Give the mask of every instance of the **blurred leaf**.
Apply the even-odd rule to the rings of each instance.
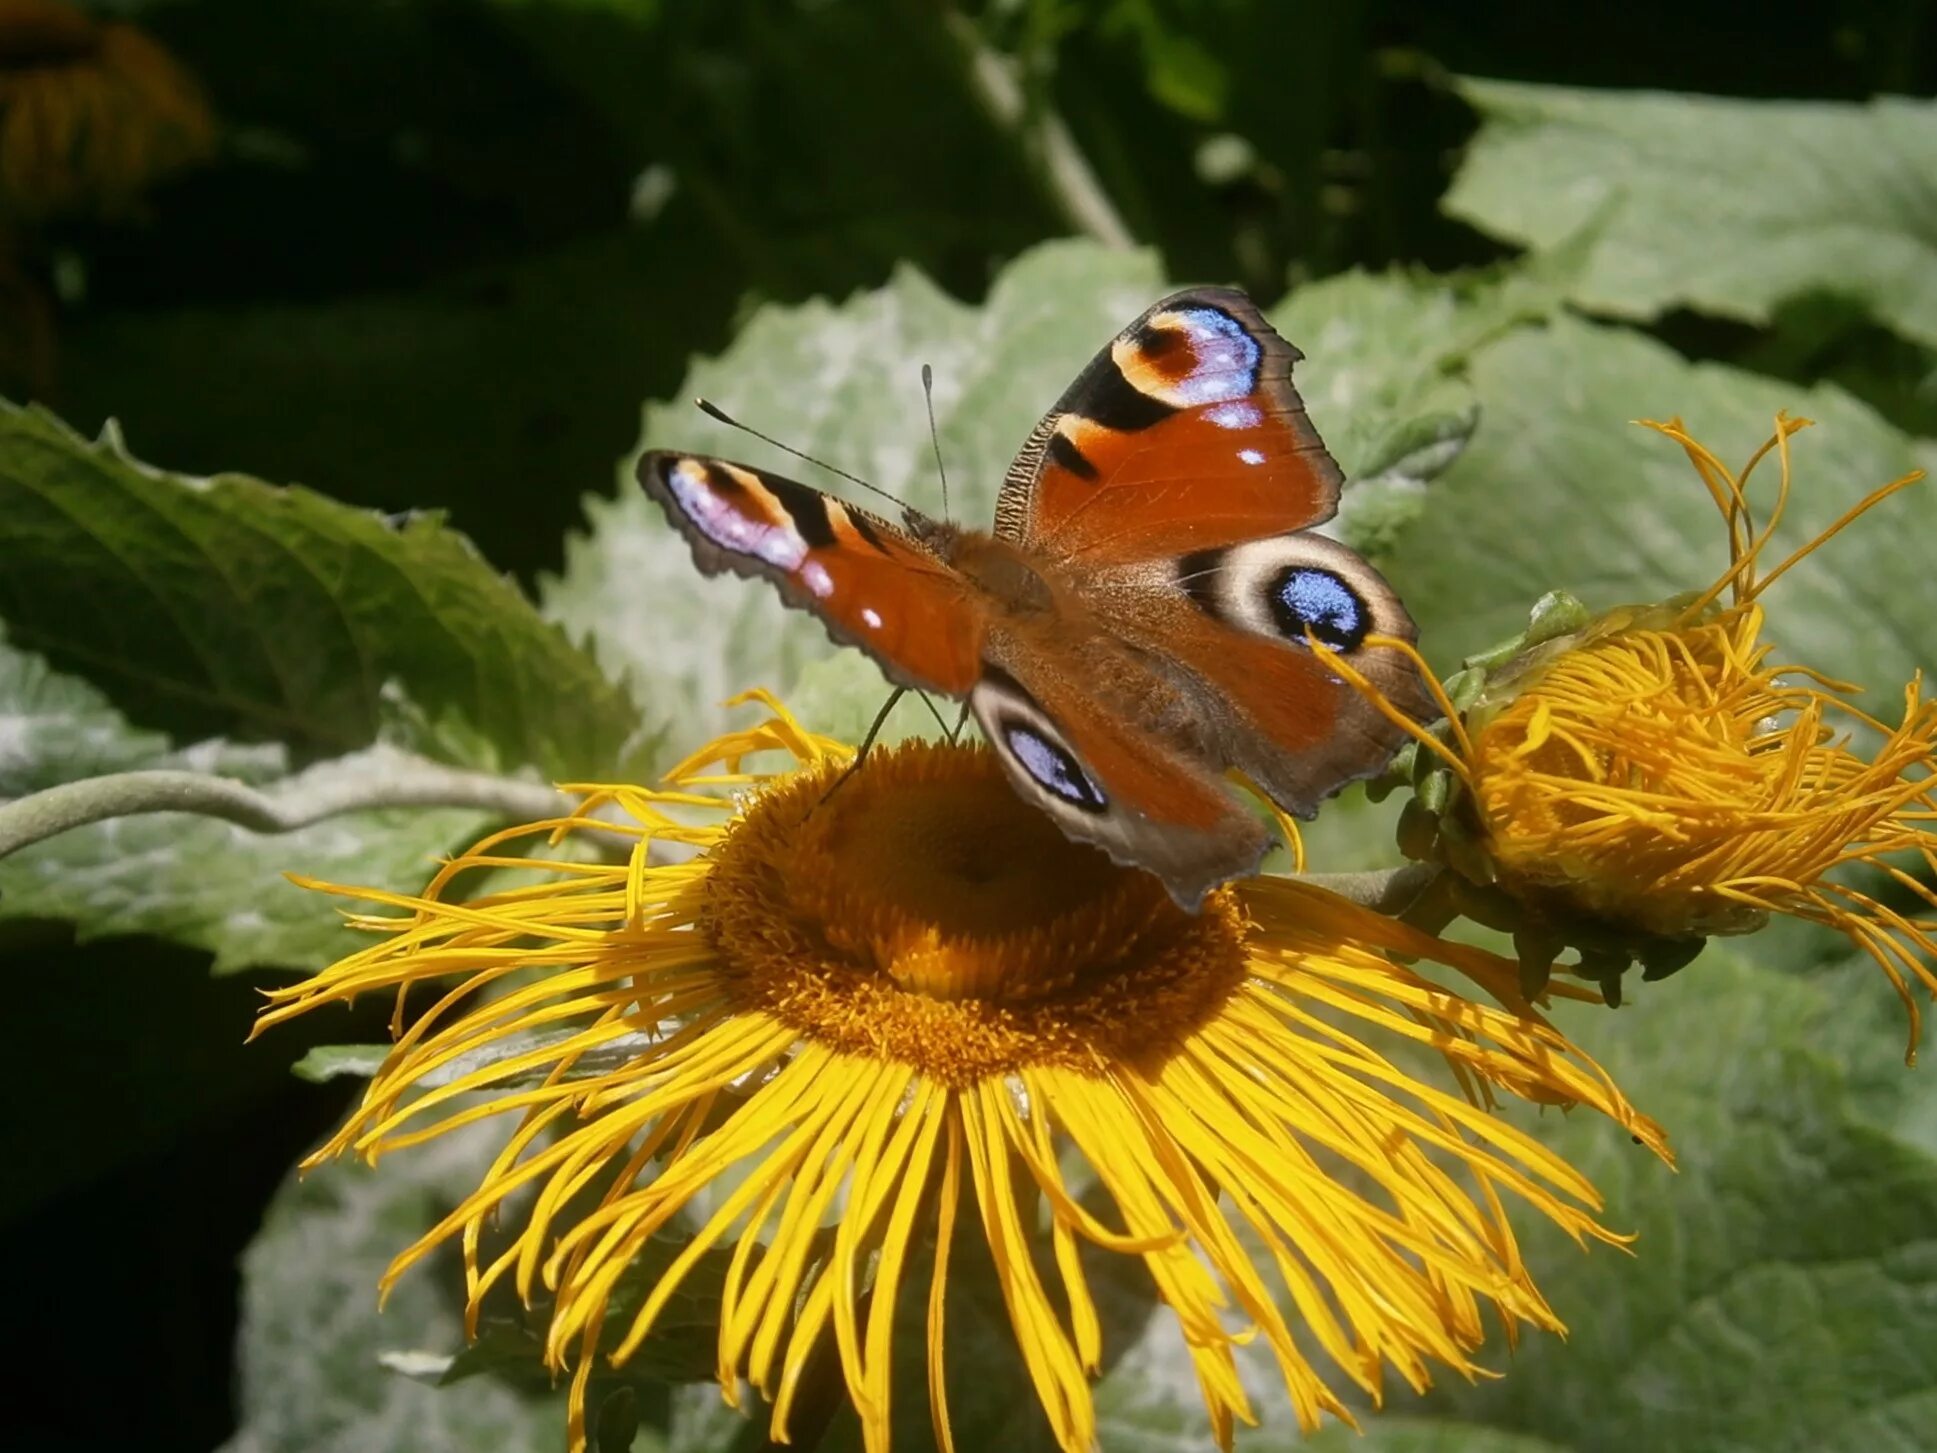
[[[341,1044],[319,1045],[309,1050],[292,1065],[292,1074],[311,1083],[324,1083],[337,1078],[367,1079],[375,1075],[390,1052],[390,1045],[377,1044]]]
[[[857,650],[832,650],[828,655],[809,661],[785,691],[783,700],[803,723],[858,747],[894,689],[870,657]],[[877,734],[876,744],[889,745],[913,736],[940,737],[942,726],[914,693],[899,698]],[[960,707],[949,699],[937,699],[934,705],[948,723],[952,724]]]
[[[1481,112],[1485,122],[1445,203],[1447,210],[1490,234],[1539,249],[1554,245],[1606,205],[1613,213],[1574,296],[1590,308],[1643,319],[1682,305],[1756,323],[1767,322],[1782,301],[1808,292],[1854,299],[1880,323],[1937,346],[1937,211],[1930,204],[1929,178],[1937,172],[1937,102],[1881,97],[1863,106],[1817,102],[1767,102],[1645,92],[1612,92],[1466,79],[1461,92]]]
[[[618,1385],[632,1385],[645,1392],[657,1384],[711,1382],[717,1375],[722,1288],[733,1253],[716,1248],[703,1253],[682,1277],[677,1292],[667,1299],[650,1332],[621,1368],[601,1362],[587,1399],[592,1404]],[[439,1367],[426,1359],[423,1370],[445,1387],[490,1373],[538,1391],[546,1390],[552,1376],[543,1365],[544,1327],[549,1317],[549,1304],[540,1304],[521,1319],[501,1315],[480,1317],[479,1337]],[[607,1352],[624,1335],[637,1311],[688,1245],[687,1237],[661,1232],[648,1238],[613,1288],[607,1300]]]
[[[1421,272],[1347,273],[1294,290],[1270,315],[1275,327],[1308,355],[1295,376],[1313,420],[1353,484],[1342,497],[1337,533],[1374,557],[1384,555],[1425,500],[1424,485],[1454,462],[1477,425],[1478,407],[1463,369],[1472,352],[1518,323],[1553,313],[1584,260],[1592,226],[1534,264],[1445,276]]]
[[[1421,624],[1424,645],[1442,665],[1522,629],[1530,603],[1552,588],[1567,589],[1596,610],[1666,597],[1708,585],[1727,564],[1726,532],[1715,507],[1680,449],[1628,421],[1682,415],[1693,434],[1736,468],[1770,435],[1778,409],[1819,421],[1791,441],[1795,489],[1770,564],[1820,531],[1869,490],[1914,468],[1937,465],[1937,445],[1907,438],[1839,389],[1779,384],[1721,366],[1693,365],[1643,335],[1562,317],[1547,327],[1514,333],[1476,354],[1471,375],[1483,412],[1472,446],[1441,482],[1387,564],[1387,573]],[[1870,708],[1888,715],[1911,672],[1929,665],[1930,620],[1937,618],[1937,577],[1929,568],[1927,545],[1937,501],[1928,482],[1900,493],[1803,561],[1769,594],[1770,634],[1782,655],[1871,688]],[[1765,516],[1778,482],[1773,459],[1754,476],[1752,500]]]
[[[446,1085],[489,1066],[571,1039],[577,1030],[507,1035],[455,1056],[413,1079],[413,1083],[428,1089]],[[391,1049],[386,1044],[337,1044],[317,1046],[306,1053],[292,1068],[297,1076],[318,1084],[342,1077],[366,1079],[375,1074]],[[625,1034],[592,1047],[575,1056],[568,1080],[595,1078],[622,1068],[650,1048],[654,1038],[644,1033]],[[548,1066],[497,1079],[493,1088],[505,1090],[522,1089],[545,1083],[552,1072]]]
[[[1229,72],[1217,56],[1181,27],[1181,17],[1166,16],[1155,0],[1113,0],[1100,24],[1105,36],[1113,32],[1133,34],[1142,55],[1147,87],[1154,99],[1186,119],[1206,124],[1218,121],[1224,113],[1229,85]]]
[[[16,645],[43,653],[57,668],[84,673],[134,722],[188,738],[222,735],[287,742],[300,758],[352,751],[374,742],[385,715],[385,688],[396,682],[433,728],[417,745],[442,753],[468,726],[491,748],[486,766],[535,765],[561,777],[611,771],[638,726],[638,714],[624,694],[479,557],[464,538],[427,515],[390,521],[298,488],[276,488],[237,474],[199,480],[161,472],[133,460],[114,435],[90,445],[41,410],[7,408],[0,412],[0,617]]]
[[[0,635],[0,799],[21,796],[77,778],[153,766],[171,747],[165,734],[134,728],[91,683],[53,670],[41,656],[14,648]]]
[[[711,257],[756,296],[793,300],[876,282],[896,265],[916,265],[960,294],[980,290],[991,266],[1057,229],[1016,140],[979,110],[937,7],[899,4],[862,6],[777,0],[739,6],[492,0],[499,21],[542,66],[606,120],[614,136],[643,162],[667,166],[708,227]]]
[[[239,1340],[241,1430],[226,1453],[258,1453],[291,1448],[340,1453],[435,1453],[482,1448],[553,1453],[564,1444],[565,1396],[538,1361],[543,1306],[523,1320],[510,1299],[487,1303],[476,1345],[463,1338],[462,1275],[455,1252],[435,1255],[401,1281],[379,1313],[376,1283],[391,1260],[471,1191],[511,1126],[498,1118],[386,1158],[378,1168],[337,1161],[286,1183],[244,1260],[243,1322]],[[592,1407],[620,1388],[631,1387],[652,1407],[655,1383],[711,1377],[715,1367],[720,1288],[730,1254],[702,1256],[667,1307],[654,1334],[623,1370],[600,1369],[589,1396]],[[685,1243],[668,1232],[652,1238],[613,1292],[610,1304],[612,1341]],[[659,1432],[647,1428],[634,1445],[636,1453],[662,1448]]]
[[[1452,1418],[1438,1420],[1403,1413],[1374,1415],[1363,1433],[1333,1423],[1297,1445],[1310,1453],[1572,1453],[1588,1445],[1563,1444],[1520,1432],[1463,1422]]]
[[[258,834],[216,819],[172,812],[131,816],[77,829],[0,858],[0,918],[69,920],[81,942],[122,934],[150,933],[209,951],[217,973],[261,965],[318,966],[358,945],[333,904],[287,881],[285,872],[409,892],[423,885],[439,856],[476,836],[489,817],[465,808],[400,808],[344,814],[287,834]],[[0,798],[107,772],[160,768],[226,775],[262,788],[397,770],[399,753],[381,745],[290,774],[286,751],[276,744],[242,747],[215,740],[175,752],[161,735],[132,727],[91,684],[53,671],[38,657],[0,641]]]
[[[244,1260],[237,1399],[240,1428],[224,1453],[301,1449],[309,1453],[468,1453],[484,1447],[504,1453],[554,1453],[563,1445],[564,1391],[533,1395],[489,1376],[473,1378],[459,1391],[433,1387],[389,1369],[378,1359],[387,1351],[390,1364],[434,1366],[463,1347],[461,1274],[454,1257],[436,1257],[400,1282],[379,1317],[375,1285],[390,1260],[468,1193],[506,1131],[489,1122],[386,1160],[378,1170],[358,1164],[334,1163],[284,1185]]]
[[[951,1430],[957,1450],[999,1450],[1003,1453],[1057,1453],[1049,1423],[1031,1387],[993,1265],[973,1209],[973,1191],[965,1183],[963,1213],[958,1222],[948,1272],[944,1362]],[[1200,1407],[1191,1439],[1158,1445],[1118,1436],[1137,1430],[1132,1419],[1111,1420],[1112,1388],[1149,1375],[1149,1367],[1134,1370],[1124,1352],[1139,1341],[1139,1328],[1170,1316],[1155,1308],[1151,1283],[1140,1259],[1090,1250],[1084,1266],[1102,1328],[1106,1378],[1098,1396],[1102,1447],[1110,1453],[1196,1449],[1205,1433]],[[891,1445],[904,1453],[922,1453],[935,1447],[927,1387],[927,1294],[934,1268],[933,1245],[916,1250],[906,1265],[892,1329],[893,1387]],[[718,1387],[698,1384],[675,1392],[668,1453],[753,1453],[762,1448],[770,1410],[756,1399],[750,1400],[750,1418],[722,1406]],[[858,1419],[842,1399],[825,1436],[813,1444],[822,1453],[860,1453],[864,1445]],[[1195,1396],[1195,1385],[1186,1366],[1160,1371],[1167,1392]],[[817,1373],[823,1380],[839,1377],[831,1356]],[[815,1393],[804,1388],[801,1404],[810,1403]]]
[[[145,452],[189,473],[230,469],[306,484],[341,501],[383,509],[444,507],[495,566],[529,575],[558,562],[559,538],[576,518],[579,493],[609,478],[612,462],[636,436],[638,400],[677,383],[688,352],[719,338],[746,278],[727,264],[688,206],[675,199],[660,218],[496,264],[442,273],[422,285],[320,297],[295,285],[270,297],[210,302],[173,293],[148,307],[86,306],[63,323],[61,412],[86,431],[115,416]],[[284,230],[306,235],[308,218],[282,219],[283,229],[257,241],[244,273],[259,255],[279,256]],[[250,196],[238,203],[253,224],[265,204]],[[209,387],[209,360],[220,358],[221,387]],[[159,270],[171,264],[144,254],[141,266]]]

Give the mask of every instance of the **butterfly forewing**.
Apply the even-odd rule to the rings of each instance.
[[[822,492],[774,474],[724,460],[651,451],[640,459],[638,478],[686,538],[701,569],[710,575],[725,571],[772,580],[788,603],[819,615],[836,641],[868,651],[898,685],[965,696],[980,676],[985,610],[958,575],[911,537],[881,519]]]
[[[1247,297],[1231,289],[1201,288],[1175,294],[1152,307],[1097,354],[1031,435],[1005,480],[997,510],[997,533],[1060,560],[1097,555],[1121,561],[1179,554],[1303,529],[1329,518],[1336,507],[1341,474],[1308,419],[1289,375],[1300,354],[1271,328]]]

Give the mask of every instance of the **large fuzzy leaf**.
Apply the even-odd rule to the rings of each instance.
[[[317,966],[357,945],[331,903],[288,882],[286,872],[405,891],[422,886],[439,856],[477,835],[489,817],[475,808],[393,808],[347,813],[290,833],[265,835],[219,820],[176,812],[129,816],[73,830],[0,859],[0,917],[69,920],[82,941],[134,932],[166,937],[211,952],[217,973],[259,965]],[[133,727],[91,684],[50,669],[44,660],[0,640],[0,800],[81,778],[119,771],[165,769],[225,776],[268,791],[391,780],[417,760],[383,744],[291,773],[286,750],[275,743],[244,747],[213,740],[179,752],[161,734]]]
[[[487,1127],[424,1147],[374,1173],[356,1164],[333,1166],[285,1185],[244,1259],[238,1393],[239,1430],[224,1453],[260,1453],[299,1448],[315,1453],[467,1453],[484,1447],[510,1453],[548,1453],[563,1446],[564,1398],[493,1376],[471,1378],[454,1391],[432,1386],[406,1373],[437,1368],[462,1345],[461,1286],[454,1262],[438,1259],[401,1283],[378,1319],[375,1281],[394,1254],[467,1193],[499,1127]]]
[[[93,681],[131,721],[187,741],[216,736],[285,743],[300,759],[351,752],[376,740],[399,688],[425,723],[412,745],[494,767],[534,764],[549,774],[571,776],[611,771],[638,730],[638,713],[624,694],[458,535],[432,516],[392,519],[341,505],[300,488],[277,488],[237,474],[198,479],[158,471],[135,461],[113,433],[90,445],[39,409],[0,408],[0,620],[13,642]]]
[[[1937,102],[1886,97],[1863,104],[1752,101],[1679,94],[1599,91],[1491,81],[1464,81],[1460,89],[1485,120],[1445,205],[1449,211],[1496,236],[1540,249],[1553,246],[1599,214],[1605,221],[1574,293],[1588,307],[1639,318],[1686,306],[1752,322],[1768,322],[1782,302],[1808,294],[1827,294],[1859,304],[1875,321],[1931,346],[1937,339]]]
[[[1937,460],[1937,446],[1906,436],[1835,387],[1799,388],[1716,365],[1694,365],[1638,333],[1562,318],[1549,327],[1516,332],[1476,355],[1472,373],[1483,416],[1473,444],[1439,484],[1388,564],[1390,576],[1423,626],[1423,644],[1442,663],[1517,632],[1532,601],[1550,589],[1567,589],[1596,609],[1660,599],[1709,585],[1727,564],[1727,533],[1709,496],[1677,445],[1629,421],[1681,415],[1692,432],[1735,467],[1769,436],[1779,409],[1818,421],[1791,441],[1795,480],[1788,516],[1769,564],[1828,525],[1872,488]],[[1798,565],[1767,596],[1772,634],[1786,657],[1871,688],[1876,709],[1887,712],[1910,673],[1930,664],[1930,622],[1937,617],[1937,575],[1929,569],[1928,542],[1937,519],[1937,487],[1927,482],[1898,494]],[[1751,494],[1766,516],[1779,477],[1773,459],[1755,474]]]

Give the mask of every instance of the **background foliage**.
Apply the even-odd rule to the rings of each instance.
[[[1443,664],[1511,630],[1549,587],[1609,605],[1706,581],[1722,555],[1709,507],[1674,450],[1625,421],[1679,413],[1726,457],[1740,458],[1785,406],[1822,423],[1798,441],[1797,536],[1937,447],[1937,41],[1915,0],[1761,8],[1638,2],[1525,26],[1500,6],[1139,0],[752,0],[736,7],[677,0],[99,0],[160,38],[206,87],[222,126],[215,153],[115,215],[43,215],[0,195],[0,374],[20,407],[0,414],[0,797],[95,772],[162,764],[275,786],[419,759],[534,778],[640,772],[710,729],[728,690],[774,683],[830,729],[856,731],[874,704],[871,669],[745,585],[699,581],[617,464],[640,443],[729,447],[684,401],[703,391],[766,429],[920,500],[933,499],[916,368],[929,361],[960,514],[978,519],[1013,446],[1093,348],[1172,281],[1241,281],[1310,357],[1299,383],[1356,487],[1344,525],[1384,562]],[[367,1449],[554,1448],[557,1406],[491,1360],[456,1394],[433,1388],[460,1342],[448,1282],[419,1272],[379,1323],[369,1288],[407,1229],[464,1184],[464,1147],[276,1188],[349,1088],[287,1074],[309,1043],[377,1039],[382,1009],[298,1025],[243,1053],[255,989],[229,971],[313,967],[343,939],[279,870],[404,885],[486,819],[444,808],[353,814],[278,840],[170,816],[99,825],[0,862],[0,952],[17,995],[1,1211],[20,1256],[14,1294],[44,1352],[37,1397],[12,1411],[28,1445]],[[1678,1140],[1684,1171],[1670,1179],[1602,1125],[1537,1119],[1609,1192],[1611,1223],[1641,1232],[1636,1257],[1529,1248],[1571,1336],[1493,1350],[1504,1381],[1443,1388],[1312,1446],[1420,1450],[1927,1448],[1937,1409],[1937,1094],[1898,1064],[1894,1000],[1813,936],[1738,943],[1621,1010],[1567,1021]],[[1784,647],[1886,694],[1934,658],[1936,501],[1912,490],[1784,581],[1774,611]],[[1126,1292],[1111,1305],[1115,1361],[1099,1393],[1110,1453],[1196,1446],[1202,1421],[1148,1304]],[[640,1388],[638,1448],[755,1447],[708,1387]],[[1382,861],[1379,819],[1343,802],[1315,840],[1324,867]],[[1038,1422],[1005,1403],[960,1429],[965,1446],[1033,1447]],[[1261,1380],[1259,1450],[1297,1442]]]

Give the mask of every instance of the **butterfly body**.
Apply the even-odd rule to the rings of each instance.
[[[1101,351],[1024,443],[1000,493],[993,532],[905,513],[903,528],[781,476],[719,460],[661,452],[642,457],[639,478],[686,537],[701,568],[768,578],[791,604],[818,614],[835,640],[866,649],[897,684],[965,699],[1017,789],[1074,836],[1160,876],[1178,902],[1194,908],[1211,885],[1257,868],[1271,837],[1221,781],[1235,769],[1289,811],[1309,817],[1324,796],[1385,766],[1401,735],[1311,654],[1311,637],[1348,657],[1405,709],[1423,709],[1424,691],[1406,658],[1368,637],[1412,637],[1411,619],[1378,574],[1347,547],[1309,530],[1334,513],[1340,475],[1309,422],[1288,375],[1297,356],[1240,292],[1200,288],[1160,301]]]

